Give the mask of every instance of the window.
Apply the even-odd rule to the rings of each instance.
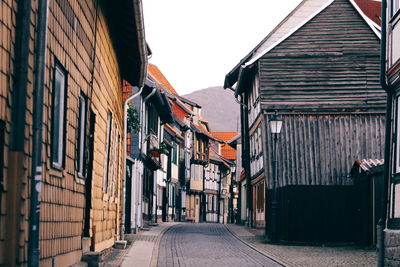
[[[390,212],[388,224],[388,228],[393,228],[400,229],[400,96],[397,96],[396,101],[396,107],[394,116],[396,124],[395,127],[396,135],[396,140],[394,143],[395,146],[394,151],[395,151],[393,159],[394,162],[393,167],[393,171],[394,173],[391,179],[391,185],[390,189],[391,193]]]
[[[391,5],[392,3],[392,16],[393,16],[397,13],[400,8],[400,0],[392,0]]]
[[[63,167],[65,139],[65,125],[66,99],[65,95],[66,89],[66,72],[61,66],[57,64],[54,71],[53,97],[52,118],[52,163],[54,167],[61,168]]]
[[[176,143],[173,143],[172,148],[172,163],[176,164],[177,166],[178,162],[178,148]]]
[[[261,184],[257,185],[257,209],[262,212],[264,208],[264,183],[259,183]]]
[[[112,115],[110,111],[109,111],[107,115],[107,121],[106,140],[105,149],[104,168],[104,175],[103,192],[107,192],[108,183],[109,173],[109,169],[110,151],[111,135],[112,119]]]
[[[261,128],[259,125],[257,132],[258,130],[258,142],[259,150],[258,148],[259,154],[259,155],[263,154],[262,143],[262,139]]]
[[[394,163],[395,169],[395,173],[400,173],[400,97],[399,95],[396,99],[396,111],[397,109],[396,116],[396,140],[396,147],[395,152],[396,150],[395,165]]]
[[[169,184],[169,206],[171,207],[175,207],[175,185],[173,184]]]
[[[86,98],[82,93],[79,98],[79,117],[78,138],[78,151],[77,159],[78,175],[79,177],[83,177],[85,176],[86,160],[85,155],[86,137],[85,139],[86,133],[86,108],[87,100]]]
[[[5,122],[1,120],[0,121],[0,208],[1,206],[1,193],[3,192],[3,188],[4,176],[3,178],[4,172],[4,157],[5,139]]]
[[[113,190],[115,174],[117,173],[116,166],[117,168],[117,161],[116,152],[118,148],[117,133],[117,125],[115,122],[114,125],[112,132],[110,147],[111,154],[111,158],[108,160],[112,162],[108,163],[111,165],[110,168],[109,187],[110,196],[111,195],[113,195]]]
[[[157,136],[158,134],[158,125],[159,127],[158,119],[158,115],[154,107],[150,106],[148,112],[148,134],[153,134]]]

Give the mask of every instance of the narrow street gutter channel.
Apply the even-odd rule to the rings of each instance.
[[[158,236],[153,248],[151,260],[150,265],[150,267],[157,267],[159,250],[159,246],[162,238],[165,234],[167,232],[172,228],[178,225],[180,225],[180,223],[178,224],[172,225],[162,230],[162,231]]]
[[[285,267],[295,267],[295,266],[291,264],[286,262],[279,258],[272,255],[268,254],[249,243],[244,240],[237,235],[225,225],[224,226],[230,234],[240,241],[241,242],[252,249],[275,262]]]

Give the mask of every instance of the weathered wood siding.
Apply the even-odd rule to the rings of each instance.
[[[259,61],[261,100],[262,108],[270,110],[281,109],[290,110],[333,109],[337,111],[355,109],[362,111],[384,111],[386,96],[379,84],[379,39],[355,10],[348,0],[337,0],[288,38],[265,55]]]
[[[97,42],[95,46],[96,1],[49,0],[46,57],[43,126],[43,181],[41,190],[40,245],[41,266],[68,266],[80,261],[82,253],[82,242],[85,202],[85,180],[78,177],[76,165],[79,112],[79,98],[82,91],[92,102],[91,108],[96,115],[94,154],[94,167],[92,189],[91,236],[94,240],[94,249],[98,251],[112,246],[119,233],[122,180],[122,117],[122,87],[121,74],[105,17],[100,4],[97,25]],[[0,265],[11,266],[14,262],[18,265],[25,265],[27,261],[28,239],[29,196],[31,162],[34,67],[34,57],[36,37],[37,1],[32,1],[28,69],[28,79],[23,150],[17,153],[10,150],[11,120],[11,112],[15,58],[15,47],[17,1],[2,1],[0,16],[0,58],[0,119],[6,122],[5,144],[4,155],[5,160],[3,172],[6,193],[1,193],[0,222]],[[56,60],[67,70],[65,141],[65,166],[61,169],[52,168],[51,153],[52,104],[54,70]],[[107,113],[109,109],[113,114],[113,125],[118,125],[114,135],[120,137],[115,144],[114,160],[115,166],[113,189],[103,193],[104,159]],[[94,72],[92,61],[96,46]],[[92,78],[92,70],[94,84],[92,89],[90,82]],[[93,230],[96,225],[96,234]]]
[[[1,0],[0,3],[0,74],[0,120],[4,122],[5,127],[4,136],[4,141],[3,154],[3,168],[0,168],[3,179],[0,192],[0,266],[8,266],[15,263],[20,265],[26,258],[26,253],[28,233],[27,225],[28,223],[29,203],[26,196],[27,196],[29,189],[28,177],[30,176],[31,148],[31,142],[23,142],[31,137],[33,94],[33,73],[35,28],[30,27],[29,32],[29,47],[27,73],[27,81],[26,90],[27,96],[25,110],[18,109],[21,114],[25,113],[25,124],[21,126],[26,130],[17,138],[15,135],[15,130],[12,129],[12,108],[15,104],[13,98],[15,86],[14,78],[16,74],[15,70],[17,49],[15,46],[17,42],[16,38],[17,32],[17,8],[20,1],[12,0]],[[36,10],[31,10],[30,20],[33,25],[37,18]],[[12,143],[16,143],[16,139],[24,143],[21,149],[16,150]]]
[[[384,143],[384,133],[385,115],[311,115],[297,114],[295,115],[284,115],[282,131],[278,140],[278,173],[279,187],[290,185],[341,185],[350,183],[348,176],[354,160],[366,158],[383,159]],[[267,123],[266,132],[266,155],[271,155],[266,160],[266,171],[269,183],[267,188],[272,188],[272,154],[273,144],[272,135]]]

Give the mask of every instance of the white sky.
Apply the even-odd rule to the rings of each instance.
[[[178,93],[182,95],[212,86],[222,86],[226,74],[264,38],[301,0],[156,0],[142,0],[143,4],[146,39],[153,53],[150,63],[157,65]]]

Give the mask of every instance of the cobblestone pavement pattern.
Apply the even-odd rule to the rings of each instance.
[[[215,224],[180,224],[172,227],[166,232],[160,242],[158,258],[158,267],[181,266],[194,266],[198,267],[207,266],[216,266],[220,267],[227,266],[231,267],[238,266],[242,267],[249,266],[282,266],[244,244],[230,233],[223,225]]]
[[[311,246],[277,245],[267,244],[263,242],[263,237],[259,232],[255,231],[249,232],[244,226],[232,225],[226,225],[227,228],[243,241],[254,247],[264,253],[288,266],[305,267],[329,267],[334,266],[349,267],[373,267],[377,266],[377,253],[375,249],[369,248],[362,248],[351,246],[339,246],[335,247],[323,246]]]

